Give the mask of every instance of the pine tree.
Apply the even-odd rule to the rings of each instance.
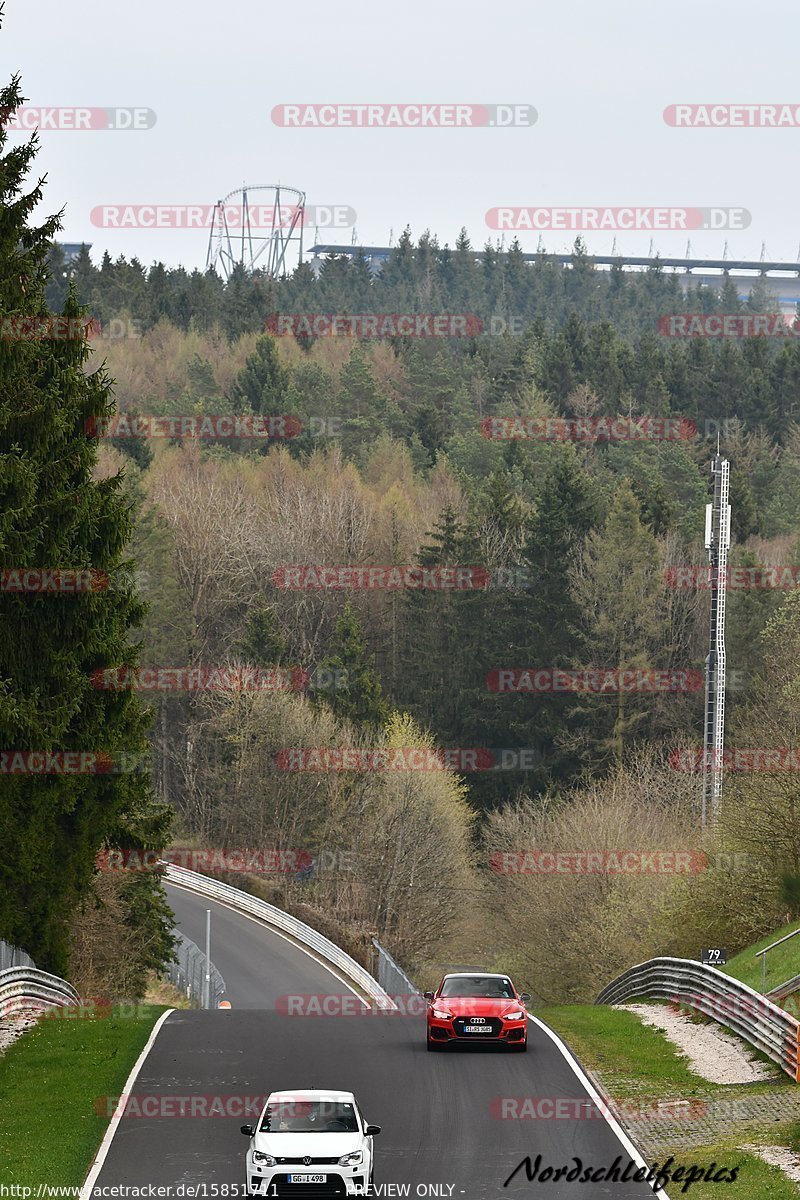
[[[572,570],[572,595],[581,612],[582,635],[578,640],[584,666],[606,671],[653,670],[666,666],[658,652],[669,645],[669,631],[664,620],[661,600],[664,593],[658,541],[642,520],[640,505],[628,480],[622,481],[603,529],[589,533],[581,562]],[[590,763],[595,769],[611,756],[620,765],[624,751],[644,721],[653,704],[620,688],[609,695],[588,698],[579,708],[586,716],[585,731]]]
[[[337,402],[342,419],[342,443],[346,454],[353,455],[372,447],[382,428],[385,403],[365,357],[361,344],[356,342],[348,360],[341,369]]]
[[[374,667],[374,658],[368,652],[356,611],[349,600],[336,621],[334,639],[338,649],[320,664],[317,678],[327,686],[317,694],[338,716],[357,723],[381,727],[389,717],[389,707],[384,698],[382,688]]]
[[[541,483],[533,512],[527,517],[519,560],[526,586],[502,627],[490,625],[496,643],[490,669],[568,668],[574,665],[581,611],[571,595],[571,573],[584,541],[598,519],[599,505],[594,484],[581,466],[574,448],[570,445],[552,448],[550,465]],[[561,741],[576,700],[567,694],[547,695],[518,692],[487,695],[485,704],[486,722],[490,744],[533,751],[541,764],[523,779],[529,789],[544,789],[550,780],[567,778],[579,765],[573,752],[564,750]]]
[[[402,662],[402,696],[405,706],[423,723],[434,729],[447,745],[462,745],[464,724],[474,706],[473,697],[482,687],[482,663],[477,648],[481,633],[482,589],[473,587],[455,590],[445,586],[409,590],[405,598]],[[429,567],[482,567],[474,529],[461,523],[454,508],[447,506],[418,554],[418,564]]]
[[[286,412],[285,404],[289,387],[290,375],[288,370],[281,364],[275,338],[265,335],[257,340],[254,354],[249,357],[237,378],[234,388],[236,397],[243,401],[253,413],[267,415],[281,414]]]
[[[26,752],[145,753],[148,717],[134,692],[93,687],[93,671],[136,664],[131,632],[144,616],[124,550],[131,533],[131,516],[119,476],[95,481],[96,444],[86,424],[112,413],[110,382],[103,369],[86,376],[81,368],[89,353],[82,336],[57,339],[0,339],[0,556],[5,568],[96,570],[114,585],[67,594],[0,592],[0,747]],[[138,836],[129,819],[139,812],[148,824],[162,815],[150,806],[150,787],[146,771],[122,773],[0,774],[0,937],[26,949],[41,968],[63,973],[67,967],[68,927],[72,912],[91,889],[97,851],[109,840]],[[48,247],[60,225],[57,217],[36,225],[29,223],[41,197],[41,185],[24,190],[37,150],[36,138],[5,153],[6,134],[0,130],[0,200],[4,217],[0,233],[0,311],[13,317],[49,317],[44,301]],[[0,107],[14,109],[21,103],[17,77],[0,94]],[[77,323],[83,314],[71,294],[62,316]]]
[[[267,667],[281,664],[287,652],[287,644],[277,625],[274,610],[263,606],[258,606],[249,610],[247,615],[244,634],[239,648],[246,662],[259,666]]]

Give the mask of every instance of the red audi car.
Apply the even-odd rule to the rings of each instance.
[[[523,1053],[527,1048],[527,1013],[524,1004],[532,998],[528,993],[519,993],[506,975],[480,972],[445,974],[435,993],[424,992],[427,1003],[427,1051],[437,1051],[446,1045],[456,1043],[472,1043],[502,1045]]]

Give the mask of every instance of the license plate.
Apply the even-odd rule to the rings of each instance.
[[[491,1026],[479,1025],[469,1025],[469,1024],[464,1027],[466,1033],[486,1033],[491,1034],[492,1030]]]
[[[305,1174],[301,1175],[288,1175],[288,1182],[294,1184],[321,1184],[327,1182],[327,1176],[324,1174]]]

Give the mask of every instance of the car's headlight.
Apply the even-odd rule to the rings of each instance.
[[[505,1014],[504,1019],[507,1020],[517,1020],[524,1019],[526,1015],[525,1011],[516,1011],[509,1013]]]
[[[276,1165],[276,1161],[274,1157],[269,1154],[253,1150],[253,1162],[271,1167]]]
[[[347,1167],[361,1164],[363,1156],[362,1151],[356,1151],[345,1155],[340,1158],[338,1164],[340,1166]]]
[[[451,1012],[441,1009],[433,1008],[432,1013],[433,1017],[437,1019],[447,1020],[451,1019],[453,1015]]]

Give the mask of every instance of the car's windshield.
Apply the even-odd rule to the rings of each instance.
[[[358,1132],[359,1128],[354,1106],[350,1102],[327,1101],[307,1101],[281,1101],[268,1105],[262,1118],[260,1131],[265,1132],[307,1133],[312,1132]]]
[[[445,979],[441,992],[441,996],[456,997],[503,998],[512,999],[516,996],[510,979],[490,976],[475,975],[475,976],[462,976]]]

